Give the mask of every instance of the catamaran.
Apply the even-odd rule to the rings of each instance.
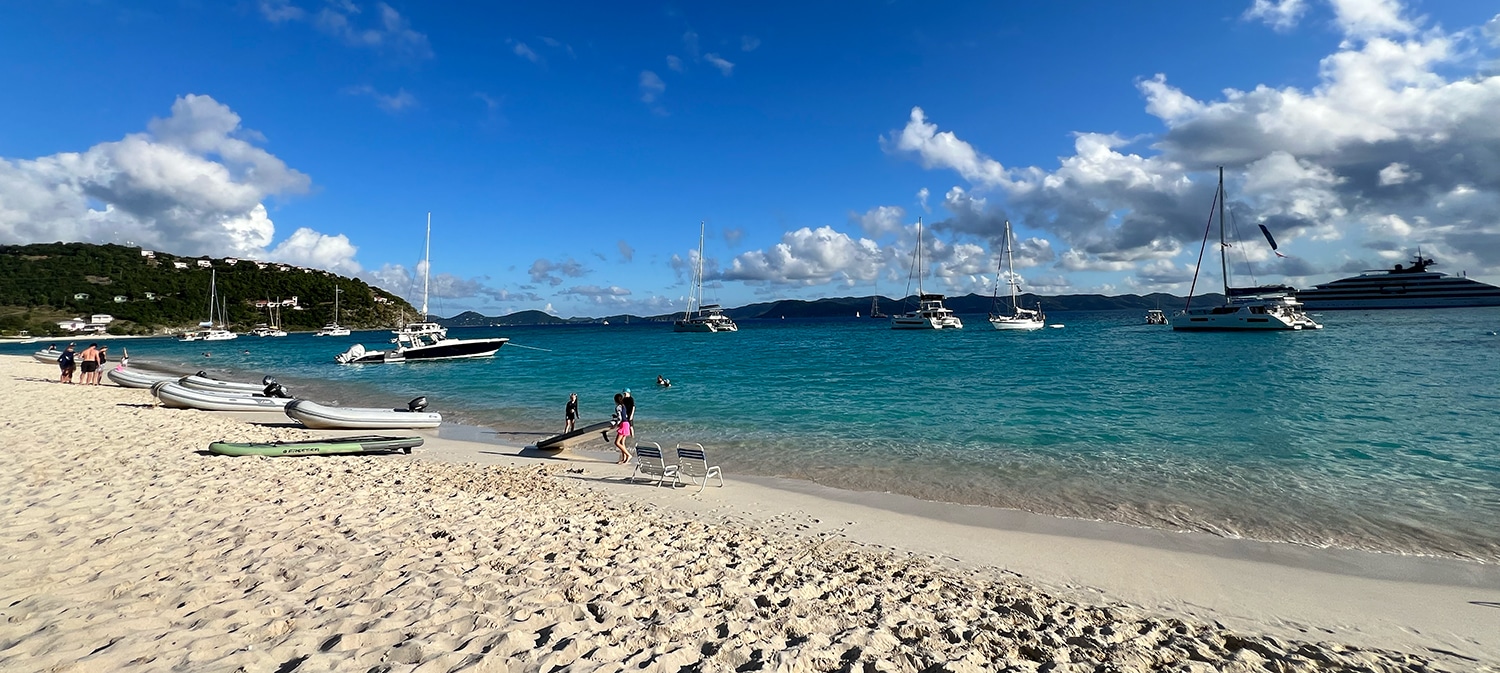
[[[1020,283],[1013,269],[1013,253],[1011,223],[1006,219],[1004,226],[1005,238],[1002,257],[1006,265],[1005,279],[1010,288],[1011,314],[1007,315],[1000,313],[993,308],[988,320],[996,330],[1036,330],[1045,326],[1045,318],[1041,311],[1040,302],[1035,310],[1018,307],[1017,298]],[[998,290],[1000,279],[1000,273],[997,262],[997,278],[992,303],[998,303]]]
[[[239,335],[227,330],[227,304],[220,304],[220,300],[217,296],[216,283],[216,269],[211,269],[211,279],[208,320],[199,323],[199,328],[208,328],[200,331],[182,333],[178,340],[182,342],[207,341],[219,341],[236,339]],[[215,315],[217,309],[219,322],[215,323]]]
[[[1284,285],[1235,288],[1230,286],[1227,253],[1229,247],[1225,231],[1225,193],[1222,167],[1220,167],[1218,187],[1215,197],[1218,213],[1220,242],[1221,272],[1224,283],[1225,303],[1221,305],[1193,308],[1191,304],[1198,271],[1202,263],[1201,253],[1185,310],[1171,319],[1172,329],[1180,331],[1230,331],[1323,329],[1308,316],[1293,295],[1294,289]],[[1262,224],[1262,230],[1275,251],[1276,244]],[[1210,230],[1206,227],[1204,241],[1206,247]]]
[[[393,332],[396,348],[385,351],[367,351],[363,345],[357,344],[344,353],[337,355],[334,360],[341,364],[357,364],[390,363],[468,358],[479,358],[493,356],[509,339],[505,338],[456,339],[447,337],[447,329],[437,323],[431,322],[428,310],[431,216],[428,212],[427,232],[423,266],[423,287],[421,311],[422,321],[407,324]]]
[[[737,325],[723,311],[719,304],[703,304],[703,268],[704,224],[700,221],[700,241],[692,288],[689,298],[689,305],[682,318],[674,322],[674,332],[737,332]]]
[[[339,324],[340,311],[339,310],[339,298],[342,291],[340,287],[336,286],[335,291],[335,304],[332,322],[316,332],[314,336],[323,337],[333,337],[350,336],[351,332],[348,328],[344,327]]]
[[[280,317],[280,313],[281,305],[279,300],[273,304],[268,298],[267,303],[268,312],[270,319],[270,324],[263,323],[255,325],[250,334],[259,337],[285,337],[289,335],[282,327]]]
[[[960,319],[943,305],[944,295],[926,293],[923,289],[923,268],[922,264],[923,242],[922,234],[923,230],[922,220],[919,218],[917,229],[918,234],[912,272],[916,276],[918,288],[916,309],[892,317],[892,329],[961,329],[963,325]]]

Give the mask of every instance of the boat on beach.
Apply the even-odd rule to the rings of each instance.
[[[1284,285],[1245,287],[1231,287],[1227,254],[1229,247],[1225,225],[1226,197],[1221,166],[1215,200],[1217,206],[1220,242],[1219,246],[1225,303],[1217,306],[1192,307],[1192,288],[1184,311],[1171,319],[1172,329],[1178,331],[1257,331],[1280,330],[1297,331],[1323,329],[1321,325],[1312,320],[1304,311],[1302,305],[1293,295],[1294,289]],[[1275,251],[1276,245],[1263,225],[1262,230]],[[1201,253],[1194,277],[1194,288],[1198,272],[1202,267]],[[1206,246],[1211,227],[1205,230],[1204,245]]]
[[[943,305],[944,295],[927,293],[923,289],[923,228],[922,221],[919,217],[917,228],[918,234],[912,271],[916,278],[918,287],[916,308],[892,317],[892,329],[905,330],[948,329],[963,329],[962,321],[950,310]]]
[[[1006,219],[1004,226],[1003,260],[1006,266],[1004,277],[1010,289],[1010,315],[1003,314],[993,308],[988,320],[996,330],[1026,331],[1040,329],[1045,326],[1044,317],[1039,302],[1035,310],[1019,307],[1017,296],[1020,284],[1013,270],[1012,232],[1010,222]],[[997,275],[994,295],[991,304],[998,304],[998,290],[1001,274],[997,264]]]
[[[210,411],[264,411],[281,413],[293,399],[240,392],[209,391],[191,388],[172,381],[165,381],[152,385],[151,393],[165,406],[170,408],[191,409]]]
[[[422,322],[409,323],[393,332],[395,348],[388,350],[368,350],[360,343],[333,358],[338,364],[377,364],[491,357],[508,342],[508,338],[457,339],[448,337],[448,330],[439,324],[428,321],[431,216],[429,212],[423,265]]]
[[[266,387],[276,382],[274,379],[268,376],[259,384],[220,380],[209,377],[205,372],[201,371],[195,374],[182,377],[171,377],[181,385],[187,388],[209,392],[258,394],[263,392]]]
[[[406,409],[359,408],[326,406],[306,399],[296,399],[286,405],[284,411],[288,417],[314,429],[410,429],[435,428],[441,425],[442,417],[439,413],[425,411],[427,400],[423,397],[413,400]]]
[[[1500,306],[1500,288],[1461,276],[1454,276],[1427,270],[1437,262],[1418,251],[1409,265],[1397,264],[1391,269],[1366,271],[1360,275],[1316,285],[1313,289],[1296,291],[1297,298],[1309,310],[1401,309],[1406,308],[1446,308]]]
[[[689,305],[682,318],[674,322],[674,332],[702,332],[706,333],[737,332],[737,325],[726,315],[719,304],[703,304],[703,274],[704,224],[700,221],[700,240],[696,267],[689,299]]]
[[[107,371],[107,376],[112,382],[121,387],[136,389],[149,389],[157,383],[177,380],[181,377],[172,375],[154,374],[147,373],[137,370],[121,367],[117,367]]]

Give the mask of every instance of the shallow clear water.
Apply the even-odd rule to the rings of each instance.
[[[503,429],[559,430],[567,393],[579,392],[584,420],[608,418],[612,394],[629,386],[637,400],[640,437],[670,447],[678,441],[702,442],[728,471],[803,478],[845,488],[899,492],[925,498],[1262,539],[1500,560],[1500,388],[1500,308],[1437,311],[1329,312],[1320,316],[1327,329],[1312,333],[1181,333],[1142,324],[1138,311],[1049,315],[1067,328],[1025,333],[996,332],[979,316],[965,316],[965,331],[893,332],[884,320],[748,321],[736,334],[676,334],[665,324],[454,330],[453,337],[508,335],[514,341],[491,360],[364,366],[335,366],[330,358],[356,341],[378,346],[387,333],[359,333],[348,339],[293,337],[189,345],[155,339],[124,342],[133,356],[192,370],[208,365],[248,378],[268,371],[319,396],[396,406],[421,393],[452,418]],[[658,373],[674,381],[668,390],[653,385]],[[4,352],[28,352],[36,347],[8,345]]]

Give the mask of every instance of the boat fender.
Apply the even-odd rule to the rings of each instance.
[[[406,411],[414,413],[423,412],[428,406],[428,399],[424,396],[419,396],[409,402]]]

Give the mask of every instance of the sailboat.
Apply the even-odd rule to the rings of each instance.
[[[282,327],[280,317],[281,304],[278,297],[278,301],[273,303],[268,298],[267,302],[268,312],[271,321],[268,325],[264,323],[256,325],[249,334],[259,337],[285,337],[289,335]]]
[[[313,335],[320,337],[333,337],[348,336],[352,333],[348,328],[344,327],[339,324],[339,298],[342,291],[340,287],[336,286],[335,291],[335,304],[332,322],[326,325]]]
[[[889,318],[886,314],[880,312],[879,307],[879,296],[872,296],[872,303],[870,315],[870,318],[876,319]]]
[[[959,329],[963,327],[961,320],[943,305],[944,295],[926,293],[923,289],[923,277],[924,273],[922,264],[923,244],[922,234],[923,230],[922,220],[919,218],[917,229],[918,235],[916,248],[914,254],[913,272],[917,279],[918,289],[917,298],[918,304],[916,309],[892,317],[892,329]]]
[[[693,285],[689,298],[689,305],[682,318],[674,323],[674,332],[737,332],[737,325],[722,310],[718,304],[703,304],[703,270],[704,224],[700,221],[700,239],[697,262],[694,274]]]
[[[221,305],[217,296],[216,283],[216,269],[211,269],[211,278],[208,319],[198,325],[206,330],[183,333],[179,338],[179,342],[208,341],[219,341],[236,339],[239,335],[227,330],[227,305]],[[215,314],[217,310],[219,322],[215,323]]]
[[[428,216],[423,268],[423,289],[421,311],[422,322],[409,323],[394,332],[396,348],[386,351],[367,351],[363,345],[357,344],[344,353],[337,355],[334,360],[341,364],[397,363],[401,362],[491,357],[510,339],[505,338],[456,339],[447,337],[447,328],[430,321],[428,301],[429,285],[431,216],[429,211]]]
[[[1034,330],[1042,328],[1045,324],[1039,303],[1035,310],[1018,307],[1017,298],[1019,283],[1013,269],[1013,249],[1011,225],[1007,219],[1005,225],[1005,238],[1002,257],[1006,266],[1005,273],[1006,281],[1010,288],[1011,315],[1006,316],[993,309],[988,321],[998,330]],[[993,300],[998,303],[999,270],[997,265],[996,289]]]
[[[1227,257],[1228,244],[1225,231],[1225,193],[1222,167],[1220,167],[1218,187],[1215,196],[1219,222],[1221,272],[1224,283],[1225,304],[1192,308],[1192,288],[1184,311],[1171,319],[1172,330],[1195,331],[1305,330],[1323,328],[1305,313],[1300,302],[1295,299],[1292,288],[1283,285],[1237,288],[1230,286]],[[1194,278],[1194,287],[1202,262],[1201,252]],[[1204,242],[1205,247],[1211,228],[1206,228]]]

